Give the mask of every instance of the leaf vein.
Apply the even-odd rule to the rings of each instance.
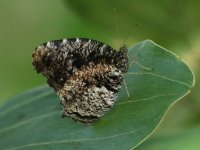
[[[116,105],[120,105],[128,103],[140,102],[141,101],[153,100],[155,98],[169,96],[174,96],[180,94],[184,94],[181,92],[177,93],[170,94],[162,95],[157,95],[150,97],[139,99],[134,100],[130,101],[127,101],[116,104]]]
[[[134,73],[130,72],[126,74],[129,75],[150,75],[158,77],[169,81],[174,82],[181,84],[185,86],[189,89],[193,88],[188,84],[184,82],[174,79],[171,79],[165,76],[160,75],[152,73],[145,72],[141,73]]]
[[[87,141],[91,141],[104,140],[112,138],[114,138],[127,135],[133,134],[141,130],[142,130],[151,124],[160,119],[160,116],[156,118],[151,122],[136,130],[133,130],[129,132],[118,134],[113,135],[105,137],[91,138],[85,139],[69,140],[55,141],[47,142],[43,142],[31,144],[24,145],[13,148],[9,148],[8,150],[17,150],[29,147],[31,147],[45,145],[55,144],[66,143],[78,142]]]
[[[10,126],[4,127],[6,128],[1,128],[0,133],[13,129],[21,126],[25,124],[27,124],[38,119],[41,119],[51,115],[53,115],[59,112],[62,112],[60,111],[56,111],[42,115],[29,119],[22,121],[20,121],[20,122]]]
[[[44,93],[31,98],[30,100],[23,101],[22,103],[18,103],[12,107],[9,108],[11,109],[7,109],[0,114],[0,116],[3,116],[5,114],[15,110],[16,109],[20,107],[30,103],[30,102],[34,102],[35,101],[40,100],[40,98],[47,96],[53,93],[52,91],[48,91],[50,92],[46,92]]]

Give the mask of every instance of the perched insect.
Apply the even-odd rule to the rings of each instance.
[[[90,39],[82,38],[72,38],[68,39],[58,40],[48,42],[40,45],[37,47],[32,55],[33,61],[32,63],[38,73],[42,73],[47,79],[48,84],[53,87],[55,91],[59,96],[61,100],[61,104],[64,111],[63,116],[68,116],[83,123],[93,123],[99,119],[107,111],[113,106],[117,98],[121,85],[123,78],[124,73],[126,73],[128,69],[128,65],[127,50],[126,46],[121,47],[119,51],[114,50],[113,48],[108,45],[98,41]]]

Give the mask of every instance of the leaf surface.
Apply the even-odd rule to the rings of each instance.
[[[46,149],[75,150],[79,149],[84,150],[126,150],[133,149],[142,142],[154,131],[161,121],[165,113],[171,105],[184,96],[190,91],[194,84],[194,77],[187,65],[171,52],[161,47],[149,40],[147,40],[137,44],[129,49],[129,70],[124,78],[125,80],[119,94],[118,100],[115,106],[96,123],[92,125],[85,125],[81,123],[73,121],[71,118],[61,118],[62,109],[59,103],[59,99],[52,89],[46,86],[35,89],[15,97],[0,106],[0,143],[1,149],[16,150],[35,150]]]

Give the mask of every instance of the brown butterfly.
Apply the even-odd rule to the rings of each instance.
[[[126,46],[121,47],[119,51],[114,50],[113,48],[108,45],[98,41],[90,39],[82,38],[71,38],[69,39],[57,40],[48,42],[40,45],[36,48],[32,56],[33,60],[32,64],[34,65],[37,72],[43,74],[47,79],[48,84],[53,87],[56,92],[59,96],[61,100],[61,104],[64,111],[63,116],[68,116],[74,119],[84,123],[93,123],[106,113],[114,104],[117,98],[121,85],[123,79],[123,75],[128,71],[128,65],[127,50]]]

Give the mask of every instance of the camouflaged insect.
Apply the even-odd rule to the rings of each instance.
[[[63,116],[68,116],[83,123],[93,123],[99,119],[100,117],[104,115],[106,111],[110,110],[114,104],[117,98],[119,89],[121,88],[121,84],[123,79],[123,74],[127,72],[128,66],[127,49],[125,46],[121,47],[119,51],[114,50],[113,48],[108,45],[98,41],[90,39],[80,38],[70,38],[72,39],[67,39],[51,41],[40,45],[36,48],[32,56],[33,60],[32,64],[34,65],[37,72],[43,74],[47,79],[48,84],[53,87],[56,92],[59,96],[61,100],[61,104],[64,111]]]

